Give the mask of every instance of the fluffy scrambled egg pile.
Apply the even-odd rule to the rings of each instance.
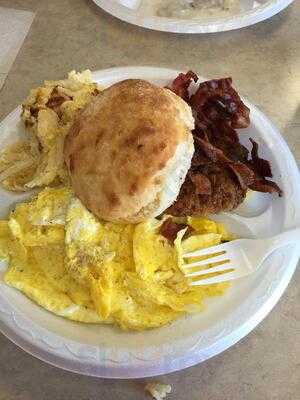
[[[81,73],[69,72],[68,79],[56,81],[45,81],[44,86],[31,90],[29,96],[23,104],[21,117],[25,126],[26,138],[18,141],[4,150],[0,155],[0,183],[5,189],[15,191],[26,191],[36,187],[68,182],[67,174],[63,159],[63,146],[65,137],[76,113],[101,91],[100,87],[92,81],[91,72],[87,70]]]
[[[228,286],[227,283],[200,287],[190,286],[180,269],[183,262],[181,253],[217,244],[230,238],[222,225],[204,218],[188,218],[187,222],[193,229],[193,233],[184,239],[185,229],[179,232],[173,246],[158,232],[163,220],[154,219],[135,225],[123,225],[100,221],[93,216],[72,193],[70,188],[47,188],[40,192],[31,202],[18,204],[7,220],[0,221],[0,258],[8,260],[8,267],[5,277],[5,283],[21,291],[41,306],[57,315],[77,321],[89,323],[105,323],[116,324],[124,329],[142,330],[161,326],[174,320],[183,314],[202,310],[204,306],[204,299],[210,296],[222,295]]]

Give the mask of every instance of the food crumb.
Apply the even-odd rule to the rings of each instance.
[[[146,385],[145,390],[149,392],[155,400],[162,400],[166,398],[167,394],[171,393],[171,387],[170,385],[156,382],[151,382]]]

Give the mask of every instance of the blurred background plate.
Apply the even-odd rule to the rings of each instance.
[[[126,22],[146,28],[167,32],[182,33],[209,33],[227,31],[242,28],[259,22],[269,18],[281,11],[294,1],[292,0],[239,0],[239,9],[235,11],[221,12],[211,12],[209,16],[205,15],[196,19],[170,18],[161,17],[154,15],[152,11],[148,8],[147,3],[159,0],[92,0],[101,8],[112,15]]]
[[[87,375],[112,378],[135,378],[165,374],[197,364],[227,349],[248,334],[272,309],[283,293],[292,277],[299,258],[300,245],[292,245],[279,250],[270,257],[256,274],[234,282],[231,289],[221,298],[211,298],[205,311],[183,317],[173,323],[164,327],[143,332],[126,332],[111,326],[82,324],[69,321],[48,312],[32,302],[19,292],[1,282],[1,267],[3,272],[5,265],[0,263],[0,331],[24,350],[41,359],[60,368]],[[240,136],[247,144],[249,135],[260,144],[260,154],[270,160],[275,180],[284,191],[282,199],[272,195],[272,200],[259,206],[256,211],[244,209],[235,214],[220,216],[232,231],[245,236],[262,237],[273,234],[300,224],[300,177],[296,163],[287,145],[276,128],[265,115],[249,102],[244,99],[251,112],[251,124]],[[121,80],[133,78],[145,79],[162,86],[167,85],[178,75],[178,71],[163,68],[145,67],[125,67],[93,72],[93,79],[105,87]],[[0,149],[23,134],[23,128],[20,119],[21,108],[17,107],[0,125]],[[0,217],[4,217],[13,204],[24,200],[24,196],[10,193],[0,190]]]

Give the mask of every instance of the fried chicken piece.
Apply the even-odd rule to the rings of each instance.
[[[202,171],[204,175],[209,181],[211,185],[211,193],[203,194],[201,181],[199,181],[200,185],[197,185],[197,180],[196,183],[194,177],[198,176],[199,172],[190,172],[189,176],[185,181],[181,188],[177,201],[165,212],[175,216],[184,216],[216,214],[225,211],[230,211],[237,207],[245,198],[247,190],[237,184],[235,178],[231,172],[215,164],[209,164],[203,168]]]

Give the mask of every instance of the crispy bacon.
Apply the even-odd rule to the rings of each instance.
[[[250,123],[249,110],[233,87],[231,78],[227,78],[202,82],[194,94],[189,95],[189,88],[192,81],[197,82],[198,77],[190,70],[187,74],[180,74],[171,85],[170,89],[183,98],[191,106],[195,119],[195,128],[193,132],[195,147],[195,151],[192,161],[192,165],[175,203],[169,208],[168,212],[174,215],[188,215],[214,213],[231,210],[237,207],[244,199],[248,188],[257,191],[282,194],[281,190],[275,182],[265,179],[273,177],[270,164],[267,160],[258,157],[258,144],[251,138],[252,149],[250,155],[247,148],[240,143],[238,134],[235,129],[247,128]]]
[[[252,145],[251,155],[251,159],[249,163],[254,170],[259,176],[266,177],[273,177],[270,164],[267,160],[263,159],[258,156],[258,144],[251,138],[250,137],[250,141]]]
[[[179,231],[186,228],[188,226],[185,224],[180,224],[173,221],[172,218],[167,218],[163,223],[160,228],[160,234],[166,238],[171,244],[173,244],[176,238]]]
[[[189,71],[185,74],[181,72],[175,80],[174,80],[169,88],[170,89],[176,94],[180,97],[187,101],[188,99],[189,101],[189,92],[188,90],[190,85],[192,81],[196,82],[198,81],[198,77],[193,71]]]
[[[46,102],[46,106],[54,110],[60,117],[61,114],[60,106],[66,101],[72,100],[72,97],[69,96],[65,93],[57,86],[55,87],[54,87],[52,91],[49,99],[47,103]]]
[[[250,185],[254,183],[255,179],[255,175],[253,171],[244,164],[240,162],[235,162],[237,163],[232,163],[228,164],[228,166],[234,174],[238,181],[242,189],[247,190],[247,189]]]
[[[208,159],[215,163],[218,163],[223,165],[231,170],[237,179],[242,189],[248,189],[246,188],[254,182],[254,172],[246,165],[241,162],[235,162],[227,157],[226,156],[223,151],[214,146],[210,143],[203,140],[197,137],[196,139],[197,141],[206,155]]]
[[[273,176],[270,164],[267,160],[263,159],[258,156],[258,144],[250,137],[250,141],[252,145],[251,158],[248,162],[249,167],[255,172],[255,178],[253,183],[249,187],[253,190],[261,192],[273,193],[277,193],[281,197],[283,193],[279,186],[274,182],[264,178],[272,178]]]
[[[202,139],[198,137],[195,137],[195,139],[200,146],[201,149],[204,153],[208,159],[215,163],[219,162],[225,164],[231,161],[225,156],[225,155],[222,150],[219,149],[206,140]]]
[[[198,89],[195,94],[190,97],[190,104],[195,111],[201,110],[210,121],[215,121],[220,119],[227,122],[228,125],[235,129],[248,127],[250,123],[250,117],[249,119],[250,110],[242,101],[239,95],[232,87],[232,77],[213,80],[200,83]]]
[[[270,193],[276,193],[281,197],[283,194],[282,190],[279,187],[275,182],[261,178],[257,178],[252,185],[249,186],[252,190],[261,192]]]

